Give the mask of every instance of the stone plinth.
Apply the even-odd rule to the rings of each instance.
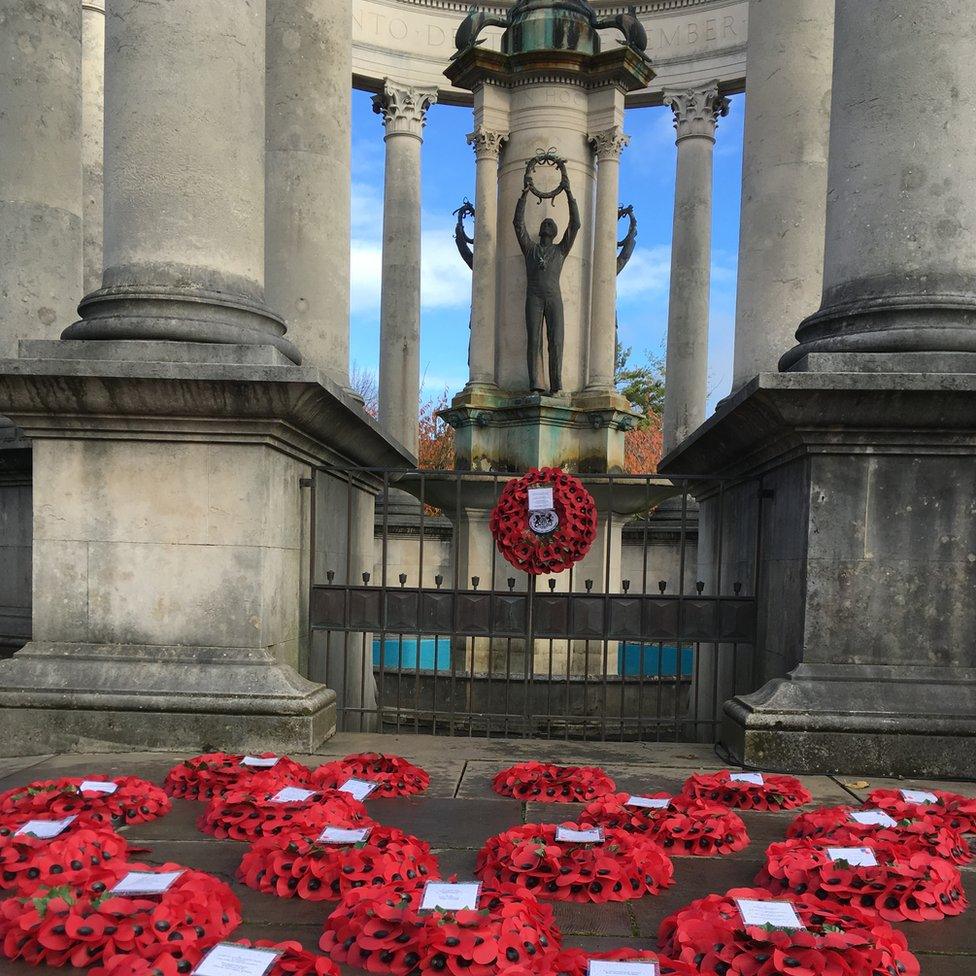
[[[725,498],[742,538],[759,539],[759,656],[758,682],[772,678],[760,691],[726,701],[722,740],[736,758],[752,765],[801,771],[844,771],[883,775],[972,776],[976,726],[976,620],[971,611],[976,594],[976,492],[976,374],[808,373],[760,374],[662,463],[662,472],[744,479],[739,489]],[[729,559],[742,556],[742,546],[728,546]]]
[[[277,365],[159,361],[166,344],[136,343],[143,354],[156,344],[156,360],[127,358],[126,343],[100,343],[103,359],[90,359],[89,343],[25,343],[33,358],[0,362],[0,412],[11,417],[33,441],[34,486],[33,641],[0,668],[0,735],[33,751],[85,748],[312,750],[335,730],[335,691],[309,680],[307,605],[313,467],[325,463],[398,465],[408,463],[361,410],[315,370]],[[354,510],[367,509],[370,528],[376,484],[357,481]],[[269,347],[267,362],[282,355]]]

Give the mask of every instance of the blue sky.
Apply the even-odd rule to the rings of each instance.
[[[454,249],[452,212],[466,196],[474,199],[474,156],[464,137],[472,129],[471,109],[436,104],[429,113],[423,149],[423,254],[421,367],[426,397],[455,392],[466,382],[467,328],[470,297],[470,273]],[[629,109],[624,126],[632,140],[621,161],[621,202],[634,205],[639,221],[638,245],[630,264],[619,280],[618,302],[621,342],[634,348],[635,360],[646,351],[663,357],[666,335],[676,149],[670,108]],[[370,94],[353,92],[352,334],[350,359],[361,368],[375,371],[378,365],[380,272],[384,146],[381,119],[372,112]],[[710,406],[727,393],[731,382],[736,269],[738,242],[744,96],[733,96],[730,115],[720,122],[715,154],[712,282],[709,369]]]

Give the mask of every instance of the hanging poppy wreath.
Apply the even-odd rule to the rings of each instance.
[[[896,820],[926,820],[938,826],[946,826],[964,833],[976,833],[976,799],[965,797],[959,794],[937,790],[918,791],[894,789],[876,789],[869,794],[868,803],[871,807],[882,809]],[[913,800],[914,795],[935,797],[935,800]]]
[[[698,970],[689,964],[668,959],[652,951],[633,948],[625,948],[599,953],[586,953],[583,949],[575,948],[563,948],[552,962],[550,973],[554,976],[587,976],[589,962],[593,960],[621,962],[656,962],[660,976],[698,976]]]
[[[820,808],[800,814],[787,829],[787,838],[820,838],[832,840],[836,846],[856,846],[864,840],[895,843],[904,848],[921,851],[956,864],[970,863],[974,856],[962,834],[957,830],[922,820],[899,820],[892,826],[859,823],[851,816],[856,812],[868,812],[868,806],[857,810],[849,805]]]
[[[353,755],[321,765],[311,773],[310,784],[316,787],[335,789],[351,778],[366,780],[380,784],[373,792],[371,797],[392,797],[413,795],[425,791],[430,783],[429,773],[402,757],[377,753],[362,753]]]
[[[659,793],[647,799],[669,800],[666,807],[651,807],[628,804],[631,794],[619,793],[598,798],[584,808],[581,819],[592,823],[641,835],[658,843],[672,856],[709,856],[730,854],[746,848],[750,841],[743,820],[727,807],[682,796],[673,797],[665,793]]]
[[[42,816],[58,820],[74,814],[86,820],[121,826],[151,821],[169,812],[171,808],[171,801],[160,787],[143,779],[127,776],[114,777],[68,777],[57,779],[35,781],[23,787],[17,787],[0,794],[0,816],[8,814],[21,814],[35,817]],[[84,782],[113,783],[117,788],[111,793],[93,789],[79,790]]]
[[[188,950],[167,949],[150,958],[133,955],[116,956],[108,963],[89,970],[89,976],[187,976],[207,953],[211,947],[194,946]],[[230,944],[245,948],[266,948],[281,953],[266,976],[339,976],[338,968],[329,958],[306,951],[298,941],[275,942],[268,940],[251,941],[247,939],[239,939]]]
[[[580,831],[592,829],[593,823],[575,824],[525,824],[511,829],[489,839],[477,855],[475,874],[488,884],[512,883],[520,885],[538,897],[564,901],[601,903],[639,898],[647,894],[656,894],[673,883],[673,865],[659,845],[641,835],[611,828],[603,828],[603,842],[575,843],[555,839],[559,827]]]
[[[599,767],[562,766],[534,761],[517,764],[496,774],[492,783],[493,790],[503,796],[538,802],[588,802],[598,797],[613,793],[615,785],[612,779]]]
[[[296,897],[311,901],[334,900],[357,888],[400,885],[412,886],[438,874],[438,861],[432,854],[428,843],[395,828],[377,825],[371,827],[365,841],[352,844],[340,844],[321,841],[322,828],[290,831],[283,835],[259,839],[249,848],[238,869],[237,878],[250,888],[283,897]]]
[[[54,838],[42,838],[30,833],[18,834],[18,830],[31,818],[19,814],[0,817],[0,888],[13,890],[22,895],[30,894],[39,888],[66,885],[74,886],[99,881],[113,881],[118,874],[117,866],[124,864],[129,853],[128,843],[111,828],[96,822],[77,819]]]
[[[808,892],[829,906],[851,906],[878,915],[887,922],[914,921],[933,921],[960,914],[968,907],[959,871],[947,861],[888,842],[863,840],[858,847],[870,850],[878,863],[874,866],[856,865],[846,860],[832,860],[828,848],[838,846],[830,841],[804,839],[773,843],[767,848],[765,864],[756,879],[756,884],[780,896]]]
[[[89,967],[99,963],[109,964],[115,956],[131,954],[151,959],[161,951],[177,946],[183,953],[210,946],[227,936],[241,921],[239,901],[228,885],[205,873],[174,864],[152,866],[130,863],[120,875],[132,870],[156,873],[183,872],[164,893],[149,897],[108,895],[111,884],[95,882],[75,889],[67,885],[37,890],[32,897],[13,897],[0,902],[0,938],[4,957],[23,960],[32,965]]]
[[[366,826],[372,824],[364,805],[345,792],[330,790],[317,790],[309,797],[298,801],[282,802],[271,800],[283,788],[276,783],[270,790],[233,789],[211,799],[197,823],[199,829],[220,839],[253,841],[260,837],[273,836],[287,831],[320,828],[328,825],[346,827]]]
[[[424,976],[445,971],[452,976],[548,976],[550,963],[562,941],[550,907],[537,901],[529,892],[514,885],[486,886],[481,890],[477,910],[419,912],[423,887],[405,891],[398,888],[363,888],[349,893],[327,919],[319,947],[336,962],[376,973],[389,973],[395,976]]]
[[[771,774],[747,774],[761,776],[762,783],[731,778],[738,775],[727,770],[713,773],[693,773],[686,781],[681,792],[684,796],[739,809],[763,811],[777,811],[795,808],[811,801],[812,795],[796,778],[787,775]]]
[[[744,924],[735,899],[772,900],[772,894],[764,889],[739,888],[722,895],[712,894],[697,900],[662,921],[659,932],[659,949],[669,957],[692,964],[700,974],[722,976],[730,972],[752,976],[890,976],[920,976],[919,961],[908,949],[906,937],[881,920],[851,908],[828,908],[809,894],[790,897],[804,930]]]
[[[510,564],[532,575],[558,573],[569,568],[585,556],[595,539],[597,530],[597,511],[595,502],[580,480],[558,468],[530,468],[527,474],[506,484],[491,515],[489,525],[498,550]],[[530,527],[530,515],[528,507],[528,489],[552,487],[554,520],[550,517],[543,527],[552,529],[541,534]]]
[[[199,755],[176,765],[168,772],[163,785],[164,789],[170,796],[196,800],[205,800],[232,788],[250,787],[257,788],[258,784],[272,785],[276,783],[303,785],[308,781],[310,770],[304,765],[284,756],[279,757],[272,753],[263,753],[248,757],[242,755],[217,752]],[[245,763],[244,759],[263,761],[276,760],[272,766]]]

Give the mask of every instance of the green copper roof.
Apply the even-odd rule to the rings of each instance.
[[[509,26],[503,38],[503,52],[509,54],[537,51],[577,51],[587,54],[600,53],[600,39],[595,26],[596,18],[594,11],[585,0],[518,0],[509,14]]]

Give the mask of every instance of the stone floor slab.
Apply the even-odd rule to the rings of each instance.
[[[381,799],[370,802],[369,811],[379,822],[402,829],[426,840],[434,847],[480,848],[487,838],[522,822],[521,804],[500,798],[482,800],[410,797],[395,799]]]
[[[602,904],[597,904],[551,901],[556,923],[565,937],[590,936],[632,938],[637,935],[634,921],[629,906],[631,902],[613,902]]]

